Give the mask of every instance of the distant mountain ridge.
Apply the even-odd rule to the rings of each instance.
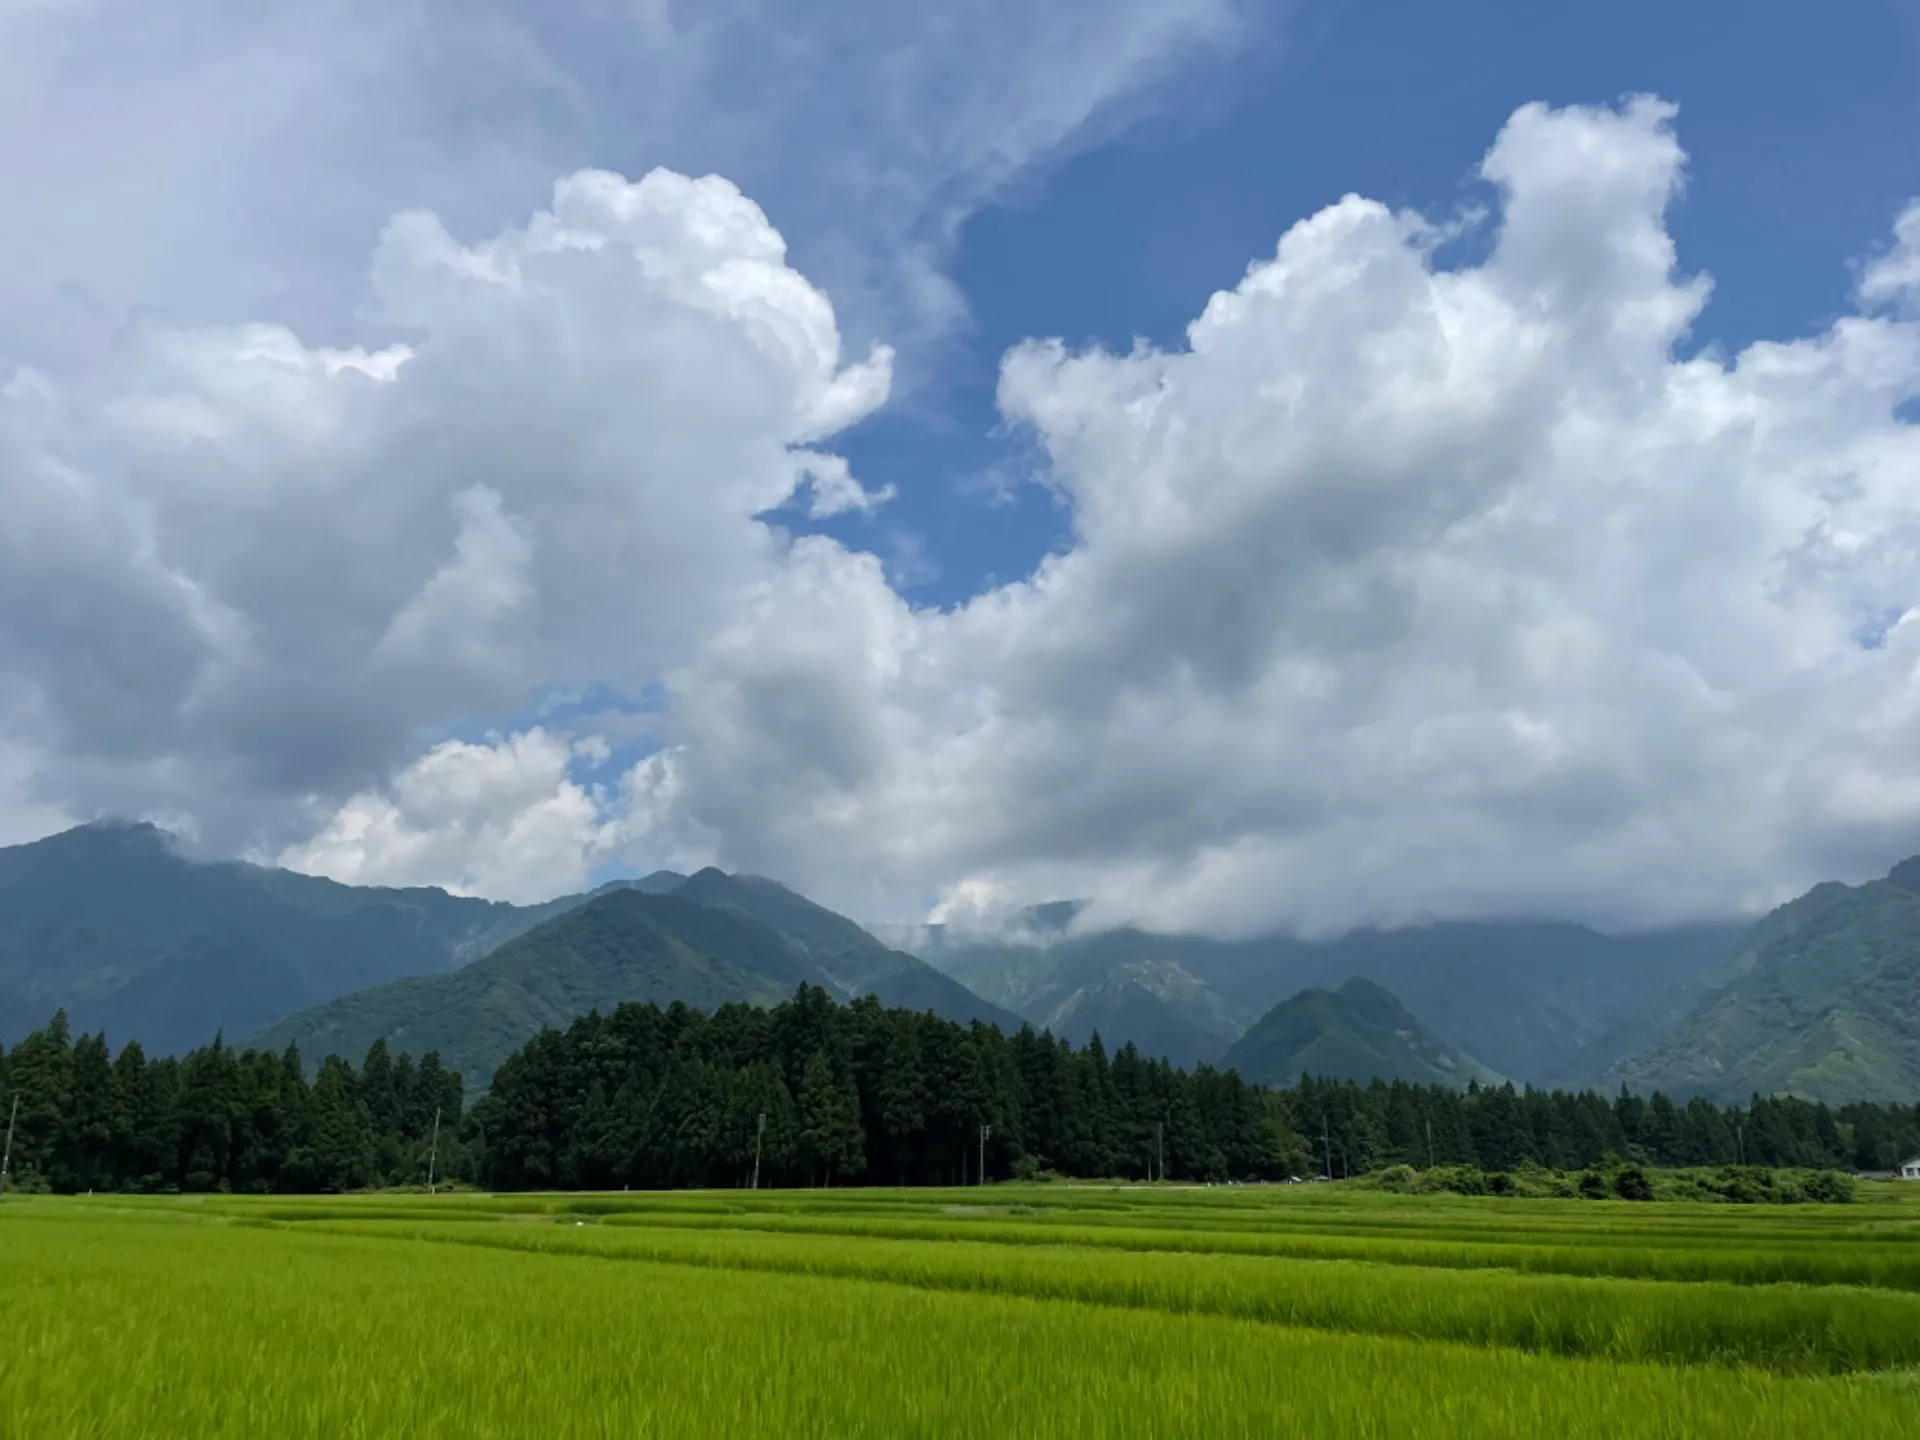
[[[77,1032],[105,1028],[117,1042],[135,1038],[154,1053],[172,1053],[205,1042],[217,1029],[237,1038],[299,1008],[402,976],[453,970],[580,901],[576,896],[528,907],[448,895],[444,890],[358,887],[235,861],[203,862],[183,858],[169,837],[152,825],[99,823],[0,851],[0,1042],[14,1041],[64,1007]]]
[[[1289,1086],[1303,1075],[1368,1082],[1375,1079],[1460,1088],[1472,1081],[1497,1084],[1503,1077],[1435,1035],[1388,991],[1364,977],[1354,977],[1335,990],[1307,989],[1280,1003],[1262,1017],[1227,1051],[1222,1063],[1252,1082]]]
[[[750,915],[788,938],[828,979],[828,988],[850,999],[873,993],[886,1005],[936,1013],[963,1023],[977,1019],[1010,1031],[1019,1027],[1021,1017],[985,998],[916,956],[889,947],[858,924],[763,876],[732,875],[712,867],[698,872],[673,892],[677,897]]]
[[[1459,921],[1389,930],[1359,930],[1323,943],[1276,935],[1233,942],[1125,928],[1042,943],[1000,942],[934,932],[920,938],[926,957],[980,993],[1040,1024],[1058,1025],[1072,1013],[1071,997],[1083,989],[1097,989],[1142,964],[1173,968],[1194,983],[1177,997],[1130,995],[1131,1005],[1099,1028],[1110,1046],[1132,1039],[1145,1049],[1179,1040],[1198,1055],[1198,1032],[1221,1036],[1211,1060],[1218,1060],[1253,1019],[1303,989],[1333,989],[1362,974],[1389,990],[1440,1037],[1499,1072],[1543,1084],[1586,1084],[1618,1056],[1620,1039],[1654,1000],[1675,985],[1696,983],[1725,965],[1749,927],[1743,924],[1690,926],[1638,935],[1610,936],[1566,922]]]
[[[1669,1013],[1654,1015],[1630,1037],[1626,1051],[1604,1074],[1605,1084],[1661,1089],[1682,1100],[1696,1094],[1718,1101],[1743,1101],[1752,1093],[1790,1093],[1839,1105],[1855,1099],[1920,1100],[1920,856],[1895,865],[1886,878],[1853,887],[1827,881],[1762,918],[1726,965]]]
[[[729,1002],[771,1006],[806,982],[845,1000],[873,993],[885,1004],[1017,1028],[1017,1020],[911,956],[889,950],[859,927],[770,880],[707,869],[659,894],[616,883],[457,972],[409,979],[353,994],[287,1017],[263,1031],[253,1042],[276,1050],[293,1042],[311,1059],[332,1052],[356,1056],[381,1037],[394,1049],[436,1050],[476,1088],[487,1085],[496,1066],[545,1026],[562,1027],[589,1010],[610,1011],[624,1001],[683,1002],[709,1012]]]
[[[166,833],[146,824],[99,823],[0,851],[0,1043],[12,1043],[63,1008],[76,1031],[106,1030],[115,1044],[138,1039],[152,1054],[178,1053],[222,1032],[229,1038],[306,1036],[357,1054],[379,1033],[445,1038],[449,1053],[491,1057],[497,1033],[522,1041],[543,1023],[571,1021],[573,1003],[612,1005],[621,999],[683,1000],[707,1008],[730,1000],[777,1001],[805,979],[846,1000],[872,992],[884,1002],[1014,1028],[1019,1020],[916,958],[890,949],[851,922],[770,881],[707,869],[690,878],[667,870],[529,907],[455,896],[438,889],[360,887],[244,862],[189,860]],[[626,967],[606,971],[608,935],[547,937],[530,971],[524,949],[476,973],[497,986],[489,1003],[473,1008],[473,975],[450,990],[437,986],[547,924],[596,905],[596,924],[621,913],[650,920],[625,929]],[[472,1020],[476,1032],[460,1038],[451,1022],[426,1023],[430,1009],[444,1002]],[[534,973],[548,959],[556,968],[550,977]],[[681,900],[647,909],[680,891]]]
[[[439,1051],[443,1063],[463,1074],[470,1089],[484,1089],[498,1065],[543,1027],[563,1027],[588,1010],[610,1011],[622,1001],[683,1002],[707,1012],[727,1003],[776,1004],[804,982],[825,986],[826,979],[773,930],[745,916],[668,895],[615,886],[453,973],[409,978],[346,996],[281,1019],[249,1042],[275,1051],[294,1043],[310,1061],[329,1053],[358,1056],[383,1037],[395,1051]]]
[[[211,1036],[338,1035],[418,1033],[433,1005],[454,1005],[476,1028],[448,1045],[485,1066],[496,1036],[567,1018],[565,1005],[647,997],[702,1005],[779,998],[803,977],[843,999],[871,992],[885,1002],[1015,1029],[1023,1020],[1081,1042],[1093,1035],[1186,1065],[1223,1062],[1273,1009],[1309,990],[1338,995],[1359,976],[1378,986],[1439,1043],[1488,1070],[1540,1085],[1652,1088],[1725,1100],[1781,1090],[1834,1101],[1920,1097],[1920,856],[1859,887],[1827,881],[1751,924],[1703,925],[1615,937],[1561,922],[1467,921],[1352,933],[1324,943],[1273,936],[1235,942],[1123,929],[1075,935],[1083,907],[1068,901],[1023,913],[1011,942],[920,926],[898,932],[918,957],[771,880],[708,869],[689,877],[666,871],[528,907],[455,896],[438,889],[359,887],[242,862],[195,862],[152,825],[101,823],[0,851],[0,1043],[10,1043],[63,1007],[75,1029],[140,1041],[153,1053],[178,1052]],[[620,935],[551,932],[478,974],[498,982],[491,1001],[476,1001],[473,977],[452,991],[435,985],[590,906]],[[640,903],[667,897],[691,909]]]
[[[1096,939],[1094,943],[1051,946],[973,944],[934,953],[957,980],[1037,1026],[1082,1044],[1098,1033],[1110,1049],[1131,1042],[1149,1058],[1163,1058],[1183,1067],[1214,1062],[1257,1016],[1255,1009],[1213,988],[1179,961],[1150,944],[1117,954]]]

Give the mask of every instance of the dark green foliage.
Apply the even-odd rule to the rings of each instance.
[[[482,1088],[504,1058],[542,1028],[563,1025],[578,1015],[629,1000],[680,1001],[707,1011],[731,1002],[774,1004],[804,981],[824,978],[781,935],[747,916],[678,898],[621,887],[553,919],[454,974],[406,979],[290,1016],[262,1033],[257,1043],[276,1049],[293,1042],[308,1052],[362,1053],[379,1040],[433,1049]]]
[[[1258,1016],[1259,1011],[1205,983],[1171,954],[1158,953],[1156,938],[1132,930],[1047,947],[981,942],[957,945],[937,940],[928,950],[959,980],[1039,1027],[1082,1043],[1097,1032],[1118,1044],[1133,1043],[1144,1055],[1184,1066],[1215,1062]],[[1172,939],[1166,943],[1176,953],[1188,942]]]
[[[1128,991],[1129,1010],[1100,1016],[1102,1033],[1115,1042],[1133,1039],[1150,1051],[1153,1044],[1192,1044],[1200,1031],[1219,1035],[1211,1060],[1258,1016],[1305,988],[1335,988],[1362,975],[1391,991],[1440,1038],[1503,1074],[1549,1083],[1588,1083],[1631,1044],[1637,1019],[1722,967],[1748,929],[1742,924],[1683,927],[1638,935],[1606,936],[1572,923],[1463,921],[1387,930],[1360,930],[1324,943],[1274,936],[1231,942],[1126,929],[1033,944],[975,941],[935,932],[922,943],[926,956],[980,993],[1060,1032],[1061,1010],[1076,993],[1123,979],[1143,965],[1163,982]]]
[[[306,1084],[297,1052],[237,1051],[220,1038],[179,1058],[148,1059],[138,1042],[130,1042],[111,1061],[104,1033],[72,1038],[63,1012],[0,1059],[0,1126],[16,1095],[20,1101],[9,1182],[29,1190],[138,1192],[311,1193],[425,1181],[436,1115],[440,1119],[439,1174],[451,1177],[468,1163],[458,1141],[462,1109],[462,1082],[431,1053],[417,1067],[407,1055],[395,1062],[378,1046],[360,1069],[329,1056],[312,1088]]]
[[[1020,1023],[1019,1016],[988,1001],[919,958],[884,945],[860,925],[767,878],[749,875],[730,875],[710,867],[693,875],[673,893],[680,899],[749,916],[787,939],[835,990],[851,999],[873,994],[884,1006],[934,1013],[963,1024],[977,1020],[1010,1030]]]
[[[1226,1072],[1178,1070],[1126,1046],[1110,1060],[1096,1038],[1083,1048],[1025,1028],[1009,1036],[978,1022],[966,1026],[926,1013],[884,1007],[872,996],[841,1007],[818,986],[802,986],[792,1000],[768,1010],[729,1004],[707,1017],[684,1005],[625,1004],[537,1036],[503,1064],[472,1116],[484,1183],[502,1189],[743,1185],[751,1175],[758,1116],[768,1116],[760,1163],[763,1185],[961,1183],[993,1178],[1030,1173],[1148,1178],[1163,1151],[1169,1179],[1278,1178],[1297,1165],[1301,1152],[1282,1105]]]
[[[1813,1203],[1851,1203],[1855,1197],[1856,1187],[1852,1177],[1836,1170],[1820,1170],[1809,1175],[1801,1187],[1807,1201]]]
[[[1596,1184],[1613,1194],[1613,1174],[1623,1165],[1737,1171],[1743,1158],[1761,1175],[1787,1170],[1837,1170],[1853,1166],[1865,1138],[1875,1154],[1920,1154],[1920,1106],[1855,1104],[1838,1110],[1790,1097],[1751,1097],[1746,1108],[1721,1109],[1699,1098],[1677,1108],[1658,1093],[1645,1098],[1623,1092],[1611,1101],[1598,1094],[1470,1084],[1466,1090],[1375,1081],[1366,1086],[1302,1076],[1294,1088],[1275,1096],[1288,1107],[1290,1123],[1310,1148],[1312,1172],[1339,1177],[1369,1173],[1403,1162],[1422,1169],[1463,1165],[1481,1171],[1518,1173],[1529,1167],[1558,1172],[1594,1170]]]
[[[1299,993],[1267,1013],[1228,1050],[1222,1063],[1258,1083],[1278,1084],[1302,1073],[1365,1081],[1375,1077],[1424,1084],[1464,1085],[1471,1080],[1498,1080],[1490,1070],[1433,1035],[1385,989],[1357,976],[1335,991],[1311,989]]]
[[[500,1067],[492,1091],[474,1109],[484,1182],[505,1189],[746,1184],[758,1114],[768,1114],[761,1183],[952,1183],[979,1178],[979,1127],[993,1127],[984,1154],[988,1178],[1095,1177],[1210,1179],[1417,1173],[1419,1190],[1609,1197],[1640,1193],[1652,1168],[1733,1166],[1741,1152],[1769,1168],[1844,1166],[1865,1130],[1883,1147],[1920,1146],[1920,1108],[1855,1106],[1840,1114],[1794,1099],[1753,1099],[1747,1109],[1723,1111],[1709,1104],[1497,1086],[1343,1082],[1302,1076],[1291,1090],[1267,1090],[1206,1066],[1185,1072],[1124,1046],[1109,1059],[1097,1036],[1082,1047],[1026,1027],[1011,1035],[881,1006],[870,998],[842,1008],[811,985],[771,1011],[728,1005],[707,1018],[687,1006],[623,1005],[537,1037]],[[1690,1180],[1700,1198],[1729,1199]]]
[[[55,1009],[65,1009],[78,1029],[140,1040],[149,1055],[179,1054],[217,1029],[232,1035],[248,1035],[293,1010],[396,978],[451,970],[584,897],[567,897],[546,906],[518,907],[422,889],[369,889],[235,862],[199,863],[180,856],[166,835],[148,825],[98,824],[0,851],[0,1041],[15,1041]]]
[[[436,1050],[480,1088],[489,1084],[496,1066],[543,1027],[563,1026],[578,1015],[628,1002],[683,1003],[706,1012],[728,1004],[774,1005],[803,984],[851,996],[878,989],[881,1000],[965,1020],[998,1013],[958,984],[911,957],[887,950],[858,927],[771,882],[703,870],[667,896],[630,886],[615,887],[528,932],[454,974],[415,978],[368,990],[286,1018],[263,1033],[256,1043],[277,1048],[293,1042],[308,1052],[362,1053],[377,1040]]]
[[[1788,1092],[1836,1104],[1920,1093],[1920,901],[1919,858],[1897,865],[1887,879],[1853,887],[1828,882],[1766,916],[1710,988],[1661,1023],[1645,1025],[1630,1052],[1607,1072],[1609,1082],[1728,1101],[1751,1091]]]
[[[358,1069],[330,1056],[309,1086],[296,1051],[235,1050],[219,1039],[178,1059],[150,1060],[132,1043],[109,1063],[103,1035],[72,1039],[63,1014],[0,1057],[0,1104],[21,1098],[13,1180],[24,1188],[310,1192],[423,1182],[437,1112],[440,1177],[468,1176],[500,1189],[738,1186],[749,1182],[758,1139],[762,1184],[964,1184],[986,1178],[1087,1177],[1202,1181],[1373,1176],[1386,1188],[1466,1194],[1844,1204],[1853,1190],[1842,1170],[1863,1154],[1920,1153],[1920,1107],[1853,1105],[1839,1111],[1799,1099],[1753,1097],[1745,1108],[1580,1092],[1301,1077],[1289,1090],[1247,1085],[1235,1071],[1178,1069],[1125,1046],[1110,1057],[1097,1036],[1083,1046],[1025,1027],[1012,1035],[861,1000],[844,1007],[806,983],[772,1009],[728,1003],[709,1016],[688,1005],[626,1004],[539,1032],[501,1065],[491,1090],[462,1120],[462,1081],[431,1052],[419,1064],[375,1041]]]
[[[1713,1169],[1648,1169],[1638,1164],[1615,1160],[1572,1175],[1527,1162],[1513,1171],[1489,1171],[1472,1164],[1441,1165],[1420,1172],[1407,1165],[1390,1166],[1364,1178],[1360,1185],[1396,1193],[1441,1194],[1643,1202],[1680,1200],[1744,1204],[1852,1203],[1856,1187],[1852,1177],[1837,1171],[1730,1166]]]
[[[1637,1165],[1623,1166],[1614,1176],[1612,1188],[1618,1198],[1630,1201],[1651,1201],[1654,1197],[1653,1186],[1645,1171]]]

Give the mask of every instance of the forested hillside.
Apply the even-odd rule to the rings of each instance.
[[[1308,989],[1268,1011],[1227,1053],[1222,1063],[1256,1082],[1281,1085],[1303,1074],[1366,1082],[1375,1078],[1458,1088],[1471,1081],[1496,1082],[1502,1078],[1470,1056],[1438,1038],[1387,990],[1358,976],[1336,990]]]
[[[774,1004],[803,982],[824,983],[825,975],[777,932],[740,912],[706,906],[691,900],[624,889],[612,891],[549,921],[456,973],[395,982],[295,1014],[270,1027],[254,1042],[275,1051],[292,1044],[311,1056],[336,1051],[356,1055],[380,1038],[392,1045],[435,1049],[483,1090],[499,1062],[545,1026],[564,1025],[575,1016],[630,1000],[679,1001],[706,1011],[731,1002]]]
[[[1217,1062],[1255,1018],[1304,989],[1334,989],[1359,976],[1383,986],[1444,1041],[1499,1072],[1538,1084],[1592,1084],[1618,1054],[1624,1031],[1671,995],[1722,968],[1747,932],[1744,924],[1692,926],[1615,937],[1562,922],[1456,921],[1386,930],[1360,929],[1335,939],[1311,942],[1280,935],[1228,941],[1123,928],[1067,938],[1054,926],[1022,925],[1021,933],[1039,936],[1014,943],[931,930],[914,938],[928,958],[980,993],[1038,1024],[1066,1028],[1075,1009],[1104,990],[1126,996],[1126,1008],[1108,1005],[1105,1014],[1128,1025],[1126,1032],[1102,1028],[1109,1039],[1136,1038],[1143,1048],[1212,1045],[1203,1057]],[[1177,982],[1127,986],[1126,979],[1145,970]]]
[[[1825,883],[1764,917],[1723,972],[1684,1006],[1655,1017],[1634,1037],[1637,1042],[1606,1074],[1606,1082],[1726,1100],[1752,1092],[1789,1092],[1833,1103],[1920,1095],[1920,861],[1906,861],[1882,879],[1854,887]]]
[[[310,1084],[297,1052],[239,1051],[217,1039],[180,1057],[149,1058],[136,1040],[113,1055],[102,1033],[72,1037],[64,1013],[9,1052],[0,1051],[0,1126],[17,1099],[11,1159],[12,1183],[65,1191],[296,1193],[345,1191],[376,1185],[425,1183],[436,1152],[440,1176],[471,1167],[461,1157],[462,1077],[445,1069],[435,1054],[393,1057],[382,1042],[371,1048],[358,1068],[336,1056],[327,1057]]]
[[[218,1030],[244,1036],[297,1009],[402,977],[451,971],[581,900],[575,896],[528,908],[450,895],[441,890],[353,887],[310,876],[235,862],[201,862],[182,857],[171,838],[152,825],[87,825],[31,844],[0,848],[0,1043],[17,1039],[57,1009],[66,1009],[76,1026],[140,1040],[151,1054],[179,1053]]]
[[[376,1042],[358,1067],[329,1056],[310,1085],[296,1053],[240,1052],[216,1041],[179,1059],[148,1060],[135,1044],[112,1057],[104,1036],[71,1038],[63,1016],[0,1058],[0,1097],[20,1097],[13,1182],[62,1189],[305,1192],[424,1181],[438,1111],[440,1172],[500,1188],[737,1187],[751,1182],[757,1147],[762,1185],[961,1183],[1039,1175],[1191,1181],[1357,1175],[1395,1165],[1469,1166],[1498,1175],[1532,1164],[1563,1171],[1612,1163],[1886,1168],[1920,1150],[1920,1107],[1756,1099],[1741,1108],[1630,1095],[1307,1079],[1273,1090],[1203,1066],[1190,1070],[1022,1030],[1013,1035],[864,1001],[842,1007],[813,985],[769,1010],[730,1003],[709,1017],[688,1006],[624,1005],[539,1034],[502,1064],[492,1090],[461,1116],[462,1083],[431,1055],[417,1062]]]

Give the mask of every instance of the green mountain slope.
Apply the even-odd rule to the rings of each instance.
[[[1884,879],[1855,887],[1826,883],[1767,915],[1711,984],[1667,1023],[1646,1027],[1629,1053],[1605,1071],[1605,1083],[1664,1091],[1678,1099],[1701,1094],[1719,1101],[1743,1100],[1751,1093],[1788,1092],[1836,1104],[1856,1099],[1911,1101],[1920,1094],[1920,893],[1920,863],[1906,861]]]
[[[743,875],[731,876],[711,867],[696,873],[674,891],[675,897],[748,915],[786,936],[847,998],[874,993],[885,1005],[932,1012],[961,1024],[977,1019],[1011,1032],[1019,1028],[1022,1017],[989,1001],[917,957],[886,946],[858,924],[767,878]]]
[[[0,1042],[12,1042],[64,1007],[76,1032],[104,1028],[116,1043],[137,1038],[151,1053],[171,1053],[203,1043],[215,1032],[248,1034],[281,1014],[398,977],[450,971],[575,903],[580,896],[530,908],[451,896],[440,890],[352,887],[309,876],[233,862],[202,863],[182,858],[167,835],[149,825],[97,824],[0,851]]]
[[[1747,930],[1744,924],[1682,927],[1638,935],[1608,936],[1574,924],[1551,922],[1451,922],[1389,930],[1360,930],[1326,943],[1280,936],[1231,941],[1118,929],[1044,945],[928,937],[926,956],[983,995],[1044,1024],[1071,993],[1144,962],[1172,965],[1204,986],[1217,1015],[1226,1005],[1256,1016],[1304,988],[1333,988],[1364,974],[1399,996],[1444,1039],[1505,1073],[1546,1085],[1588,1082],[1622,1053],[1632,1026],[1677,985],[1693,984],[1721,969]],[[1103,1038],[1116,1045],[1131,1037],[1102,1028]],[[1165,1022],[1207,1023],[1192,1013]]]
[[[1477,1061],[1434,1035],[1389,992],[1365,978],[1355,977],[1336,990],[1308,989],[1282,1002],[1259,1019],[1226,1053],[1222,1063],[1250,1081],[1278,1085],[1291,1084],[1304,1074],[1367,1082],[1375,1078],[1463,1087],[1469,1080],[1494,1081],[1500,1078]]]
[[[1096,980],[1076,988],[1046,1014],[1045,1027],[1082,1045],[1097,1032],[1110,1049],[1131,1042],[1148,1058],[1165,1059],[1182,1068],[1215,1063],[1257,1018],[1250,1010],[1210,988],[1175,962],[1141,958],[1116,965]]]
[[[827,978],[775,930],[741,913],[619,886],[547,922],[455,973],[410,979],[364,991],[288,1017],[264,1030],[252,1043],[276,1049],[295,1042],[310,1062],[332,1052],[358,1057],[378,1038],[416,1054],[438,1049],[444,1063],[462,1073],[470,1088],[484,1088],[500,1061],[545,1026],[561,1027],[590,1010],[608,1011],[623,1001],[683,1002],[707,1011],[729,1002],[771,1004],[788,997],[802,981],[825,986]]]
[[[959,981],[1038,1026],[1082,1044],[1097,1032],[1110,1051],[1130,1042],[1148,1057],[1165,1058],[1183,1066],[1214,1062],[1256,1017],[1257,1011],[1214,989],[1163,951],[1178,951],[1181,942],[1157,944],[1161,937],[1141,937],[1144,943],[1115,948],[1106,935],[1089,943],[1027,944],[980,941],[952,945],[937,936],[928,951]]]
[[[1049,1007],[1036,1001],[1048,987],[1056,984],[1055,969],[1060,950],[1031,945],[979,942],[952,946],[931,946],[922,952],[923,959],[994,1004],[1032,1020],[1036,1012],[1043,1016]]]

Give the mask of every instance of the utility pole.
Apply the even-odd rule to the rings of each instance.
[[[756,1137],[754,1163],[751,1188],[757,1191],[760,1174],[762,1143],[766,1118],[765,1113],[759,1113]]]
[[[441,1111],[440,1107],[436,1107],[433,1124],[428,1179],[430,1196],[435,1192],[434,1180],[437,1160],[437,1140]]]
[[[1164,1182],[1165,1177],[1164,1154],[1164,1122],[1156,1122],[1156,1143],[1158,1162],[1159,1179]]]
[[[1743,1167],[1746,1163],[1744,1156],[1744,1123],[1736,1124],[1736,1132],[1739,1162]]]
[[[10,1163],[11,1144],[20,1097],[16,1093],[13,1099],[7,1130],[4,1150],[0,1150],[0,1196],[3,1196]]]
[[[983,1186],[985,1182],[984,1161],[984,1146],[991,1133],[991,1124],[984,1123],[980,1125],[979,1138],[979,1171],[977,1179],[978,1184]]]
[[[1427,1147],[1429,1151],[1429,1168],[1433,1168],[1435,1163],[1431,1127],[1431,1119],[1430,1114],[1426,1119],[1426,1127]]]
[[[1326,1113],[1323,1108],[1323,1148],[1326,1178],[1330,1183],[1333,1178],[1331,1172],[1331,1151],[1330,1138]]]

